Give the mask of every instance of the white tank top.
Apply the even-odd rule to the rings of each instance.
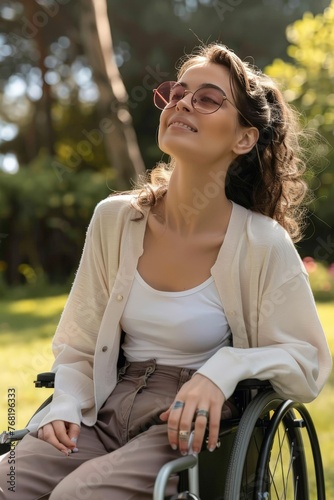
[[[121,326],[126,335],[122,346],[126,357],[131,362],[155,358],[158,364],[184,367],[194,369],[198,369],[219,349],[224,346],[231,345],[231,333],[213,277],[196,287],[185,291],[175,292],[159,291],[148,285],[136,270],[132,287],[121,320]]]

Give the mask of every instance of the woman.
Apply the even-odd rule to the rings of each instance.
[[[331,370],[331,359],[303,265],[292,243],[300,238],[300,205],[307,190],[302,178],[304,164],[300,156],[296,118],[274,83],[222,45],[212,44],[186,59],[180,68],[177,81],[161,84],[154,94],[155,104],[162,110],[159,131],[159,147],[172,157],[172,162],[153,171],[151,182],[133,192],[108,198],[97,206],[89,228],[79,269],[54,339],[55,396],[52,403],[35,417],[31,425],[32,431],[17,448],[17,495],[26,500],[44,498],[53,500],[83,498],[123,500],[151,498],[156,474],[164,463],[187,452],[189,432],[194,427],[193,452],[201,449],[206,424],[209,428],[208,448],[213,451],[216,447],[220,419],[231,415],[233,407],[229,401],[238,382],[247,378],[269,379],[279,395],[309,402],[318,395]],[[126,364],[116,372],[121,344]],[[176,493],[176,481],[171,480],[167,494]],[[0,499],[16,497],[3,488]]]

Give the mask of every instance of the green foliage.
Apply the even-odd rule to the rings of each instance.
[[[310,13],[306,13],[303,18],[288,26],[286,34],[290,44],[288,52],[292,62],[286,62],[281,59],[277,59],[264,70],[282,85],[286,99],[300,111],[303,123],[306,123],[307,128],[317,131],[324,138],[312,144],[312,167],[316,175],[312,183],[312,187],[315,191],[315,198],[311,209],[316,212],[317,220],[313,221],[317,234],[331,235],[333,231],[334,223],[333,203],[334,199],[334,162],[333,139],[334,107],[334,93],[333,89],[334,71],[334,0],[324,13],[315,16]],[[333,247],[328,258],[330,262],[334,262],[334,249]],[[326,154],[328,159],[327,163],[323,162]]]
[[[1,242],[0,251],[0,258],[7,263],[2,265],[7,281],[12,284],[23,282],[34,282],[37,274],[40,280],[49,278],[54,282],[65,282],[77,266],[88,224],[97,203],[110,194],[113,185],[112,172],[108,170],[94,171],[86,170],[76,171],[63,164],[57,159],[41,154],[32,163],[21,169],[15,175],[0,173],[0,219],[2,231],[6,236]]]
[[[327,266],[321,262],[317,262],[311,257],[305,257],[303,260],[309,275],[310,282],[315,299],[319,301],[334,301],[334,264],[331,264],[331,266]]]

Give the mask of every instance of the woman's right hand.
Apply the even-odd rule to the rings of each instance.
[[[68,455],[72,452],[78,451],[76,444],[80,431],[80,426],[76,424],[63,421],[59,420],[56,420],[45,425],[38,430],[38,438],[43,440],[49,443],[62,452],[66,455]]]

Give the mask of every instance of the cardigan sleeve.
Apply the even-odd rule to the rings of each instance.
[[[233,346],[221,348],[197,371],[212,380],[228,399],[233,393],[236,386],[240,381],[251,378],[270,381],[273,387],[282,397],[303,402],[310,402],[318,395],[329,376],[332,366],[332,359],[324,332],[320,322],[306,271],[295,247],[288,234],[282,226],[270,218],[236,206],[238,210],[235,217],[232,237],[222,260],[215,270],[218,279],[216,283],[221,295],[223,306],[232,331]]]
[[[62,420],[80,425],[82,418],[82,413],[94,406],[93,363],[96,342],[101,322],[109,297],[107,277],[103,253],[101,219],[98,205],[87,231],[85,244],[77,273],[53,340],[53,352],[56,358],[51,371],[56,372],[54,395],[47,413],[43,412],[38,428],[54,420]]]
[[[276,391],[285,398],[290,398],[303,402],[308,402],[314,399],[319,393],[330,373],[332,365],[332,360],[324,332],[320,323],[312,293],[308,283],[308,279],[304,273],[300,273],[276,289],[263,295],[257,317],[257,337],[249,348],[224,347],[217,352],[197,371],[212,380],[222,391],[227,399],[232,395],[238,382],[248,378],[257,378],[261,380],[269,380]]]
[[[330,374],[332,366],[332,359],[324,332],[319,319],[314,299],[305,268],[288,234],[276,221],[256,213],[243,211],[241,215],[245,225],[235,224],[237,235],[220,265],[217,286],[221,291],[222,302],[235,340],[233,347],[222,347],[197,371],[213,381],[222,391],[226,398],[230,397],[240,381],[251,378],[270,381],[273,387],[281,396],[304,402],[310,402],[318,395]]]

